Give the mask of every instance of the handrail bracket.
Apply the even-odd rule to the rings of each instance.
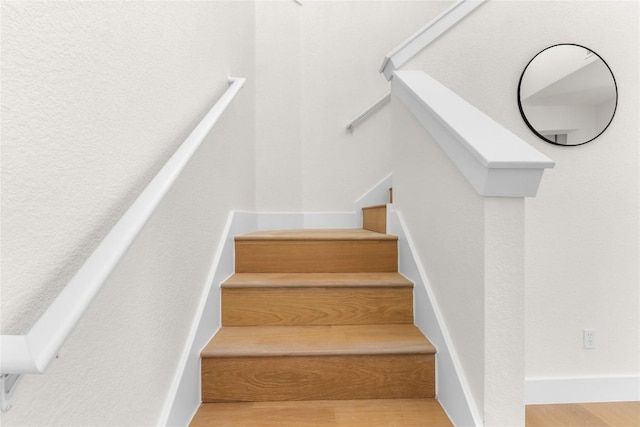
[[[21,374],[4,374],[0,377],[1,395],[1,412],[8,412],[12,407],[11,401],[14,394],[17,388],[17,385],[24,375]]]

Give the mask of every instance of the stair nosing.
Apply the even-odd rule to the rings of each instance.
[[[386,355],[399,354],[436,354],[436,349],[414,324],[384,324],[380,325],[346,325],[266,326],[223,326],[207,345],[201,353],[201,358],[228,357],[306,356]],[[380,336],[369,336],[372,330],[391,335],[401,333],[407,334],[405,338],[396,341],[386,339]],[[314,337],[313,341],[279,341],[260,340],[270,337]],[[348,334],[371,338],[363,340],[347,341]],[[236,339],[236,342],[228,342]]]
[[[365,273],[235,273],[222,283],[221,287],[225,289],[264,288],[351,288],[359,289],[372,288],[412,288],[414,283],[399,273],[391,272],[382,279],[371,279],[377,274]]]
[[[285,230],[271,230],[259,231],[235,236],[234,241],[239,242],[288,241],[307,241],[311,242],[324,241],[398,241],[398,236],[362,229],[307,229]],[[336,235],[329,235],[333,233]]]
[[[201,355],[202,359],[236,357],[311,357],[340,356],[405,355],[414,355],[418,354],[433,355],[436,353],[435,349],[431,346],[427,344],[416,345],[415,348],[380,348],[379,344],[372,344],[369,346],[360,345],[352,348],[335,348],[324,346],[319,346],[316,348],[296,348],[296,346],[290,346],[281,350],[266,350],[262,351],[256,350],[252,351],[247,347],[243,347],[242,351],[222,348],[216,351],[208,350],[204,350]]]

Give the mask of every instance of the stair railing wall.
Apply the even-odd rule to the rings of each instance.
[[[2,376],[2,411],[9,410],[11,406],[10,399],[21,375],[43,373],[54,358],[109,276],[143,228],[198,148],[243,86],[246,78],[229,78],[229,87],[221,97],[157,174],[111,230],[26,335],[0,335],[0,372]]]
[[[456,425],[466,425],[472,420],[477,425],[524,425],[524,197],[536,196],[544,169],[554,167],[554,162],[422,71],[394,71],[392,83],[392,105],[394,206],[407,224],[402,226],[411,232],[418,263],[424,265],[424,274],[414,274],[412,278],[426,287],[428,298],[416,298],[417,307],[424,300],[429,300],[416,310],[416,323],[425,329],[433,328],[433,317],[439,320],[441,334],[426,332],[444,358],[437,377],[439,401]]]

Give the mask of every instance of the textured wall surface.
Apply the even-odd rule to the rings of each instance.
[[[454,347],[450,352],[455,353],[478,412],[487,425],[523,425],[524,419],[524,199],[481,197],[472,187],[437,143],[399,99],[393,97],[393,122],[394,206],[404,217]],[[441,401],[446,410],[449,402]]]
[[[260,210],[346,211],[353,210],[353,201],[391,171],[391,146],[390,109],[387,105],[364,121],[350,135],[344,128],[347,122],[389,91],[389,83],[377,72],[386,53],[451,4],[447,1],[309,1],[298,7],[293,1],[279,2],[258,2],[256,16],[257,74],[257,205]]]
[[[254,4],[247,2],[2,2],[2,333],[25,333],[105,234],[223,92],[230,74],[247,77],[248,82],[173,187],[110,278],[46,374],[26,377],[19,386],[13,410],[2,415],[2,425],[155,425],[168,391],[201,295],[219,237],[230,209],[253,209],[255,200],[254,147]]]
[[[394,208],[401,212],[410,231],[453,343],[478,411],[483,415],[484,397],[485,331],[484,234],[484,200],[475,191],[445,154],[400,100],[394,98],[392,102],[393,126]]]
[[[555,161],[557,167],[546,171],[537,198],[526,199],[526,377],[589,377],[639,374],[640,295],[638,260],[639,254],[640,137],[639,132],[639,31],[637,2],[527,2],[489,1],[464,20],[456,29],[445,34],[404,68],[424,70]],[[595,141],[579,147],[559,147],[544,142],[531,133],[519,113],[517,105],[517,84],[527,62],[542,49],[557,43],[576,43],[589,47],[605,59],[615,75],[619,92],[618,110],[609,128]],[[581,333],[584,328],[596,328],[598,341],[596,350],[583,350]]]

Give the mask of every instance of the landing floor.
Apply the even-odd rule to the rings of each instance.
[[[630,402],[592,403],[570,404],[538,405],[530,405],[526,407],[526,427],[559,427],[582,426],[615,427],[640,427],[640,402]]]
[[[395,426],[399,427],[410,426],[449,427],[453,426],[435,399],[377,399],[375,400],[358,400],[266,402],[215,404],[203,404],[191,423],[191,427],[218,426],[227,426],[294,427],[308,426],[319,427],[370,427]]]

